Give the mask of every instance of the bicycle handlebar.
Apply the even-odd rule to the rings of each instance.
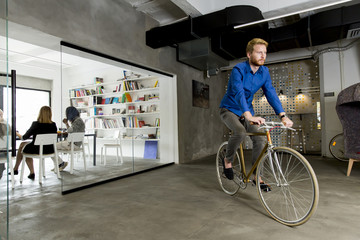
[[[270,121],[272,122],[266,122],[262,124],[259,128],[260,129],[270,129],[276,127],[278,127],[282,129],[288,129],[292,131],[296,131],[296,130],[290,127],[286,127],[282,122],[274,122]]]

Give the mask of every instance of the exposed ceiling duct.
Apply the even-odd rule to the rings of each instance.
[[[360,22],[360,4],[333,9],[310,15],[305,16],[295,15],[279,21],[270,23],[266,22],[234,30],[234,26],[261,20],[264,19],[260,10],[251,6],[234,6],[226,8],[223,10],[196,17],[189,17],[185,20],[168,25],[154,28],[146,32],[146,44],[153,48],[158,48],[168,46],[173,46],[177,48],[178,56],[178,60],[197,69],[206,71],[214,67],[218,68],[223,66],[227,61],[245,57],[245,50],[247,42],[255,37],[260,37],[269,42],[268,52],[273,52],[295,48],[309,47],[329,43],[347,37],[349,30],[354,30],[351,36],[357,36]],[[204,51],[199,51],[193,46],[199,46],[199,41],[206,46],[203,48],[208,50],[208,57],[204,56]],[[197,52],[203,54],[196,57]],[[188,52],[192,48],[194,52]],[[189,55],[189,59],[183,57]]]

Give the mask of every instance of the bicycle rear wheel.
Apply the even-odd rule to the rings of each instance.
[[[296,151],[290,148],[284,147],[277,147],[272,150],[270,154],[265,155],[260,162],[257,171],[257,188],[260,199],[265,209],[274,219],[283,224],[290,226],[295,226],[300,225],[306,222],[316,210],[319,197],[319,190],[317,178],[312,168],[306,159]],[[271,191],[267,192],[262,191],[260,185],[261,180],[270,186]]]
[[[227,194],[232,195],[236,194],[240,187],[240,185],[235,181],[240,181],[238,176],[241,176],[241,169],[240,160],[239,156],[237,152],[236,153],[233,164],[232,163],[234,174],[234,180],[231,180],[227,179],[224,173],[224,168],[222,162],[222,161],[225,157],[226,153],[226,149],[228,144],[228,142],[224,142],[220,147],[217,154],[216,161],[217,177],[220,185],[223,191]]]
[[[344,137],[343,133],[341,133],[336,135],[331,139],[331,140],[329,144],[329,149],[332,156],[338,160],[347,162],[348,160],[349,162],[349,158],[345,157],[345,154]]]

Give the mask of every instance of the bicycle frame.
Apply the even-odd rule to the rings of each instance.
[[[227,150],[228,142],[222,143],[218,151],[216,159],[217,177],[223,191],[229,195],[235,195],[239,189],[245,189],[248,183],[252,182],[253,178],[252,174],[256,174],[255,177],[257,191],[262,204],[271,217],[283,224],[290,226],[297,226],[307,222],[317,208],[319,196],[319,189],[316,176],[309,162],[298,152],[288,147],[283,146],[275,147],[272,142],[270,132],[275,128],[295,130],[278,122],[266,122],[259,128],[264,130],[264,132],[252,133],[247,133],[247,136],[266,136],[267,140],[261,152],[248,173],[246,171],[245,165],[244,146],[241,144],[236,154],[236,166],[233,166],[235,171],[235,178],[230,180],[225,174],[224,169],[224,160]]]
[[[273,165],[273,161],[272,156],[270,152],[273,147],[273,146],[269,129],[265,129],[265,133],[247,133],[248,136],[266,136],[267,138],[267,142],[263,149],[261,153],[248,173],[246,173],[245,165],[245,161],[243,149],[243,145],[241,144],[239,149],[240,151],[240,156],[242,174],[246,177],[242,180],[246,183],[250,182],[250,178],[256,169],[260,161],[266,152],[269,156],[270,162],[270,166],[274,176],[276,176],[274,167]],[[285,179],[283,174],[278,160],[276,154],[275,157],[274,161],[276,166],[279,171],[280,175],[283,179]],[[280,183],[280,180],[276,177],[277,184],[279,187]]]

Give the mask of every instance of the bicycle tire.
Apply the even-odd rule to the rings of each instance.
[[[217,177],[220,185],[222,189],[225,193],[229,195],[233,195],[237,193],[240,187],[240,185],[235,181],[238,180],[239,182],[239,177],[241,174],[241,169],[240,160],[239,156],[237,152],[236,153],[233,164],[232,163],[234,174],[234,180],[231,180],[227,179],[224,173],[224,168],[222,162],[222,161],[225,157],[226,152],[226,148],[228,144],[228,142],[223,142],[225,143],[222,143],[218,150],[216,160]]]
[[[330,140],[329,145],[329,150],[332,156],[336,159],[340,161],[348,162],[349,160],[349,158],[345,157],[345,150],[344,141],[344,137],[343,133],[341,133],[336,135]]]
[[[276,220],[284,225],[293,226],[297,226],[307,222],[314,213],[316,211],[319,199],[319,188],[317,179],[314,171],[308,161],[299,153],[291,148],[283,147],[275,147],[271,152],[272,160],[267,153],[261,160],[257,169],[257,189],[260,200],[267,212]],[[271,191],[265,192],[261,189],[260,184],[261,180],[271,187]],[[274,167],[274,172],[271,168],[271,164],[276,164],[274,160],[275,157],[277,157],[282,174],[280,172],[278,167]]]

